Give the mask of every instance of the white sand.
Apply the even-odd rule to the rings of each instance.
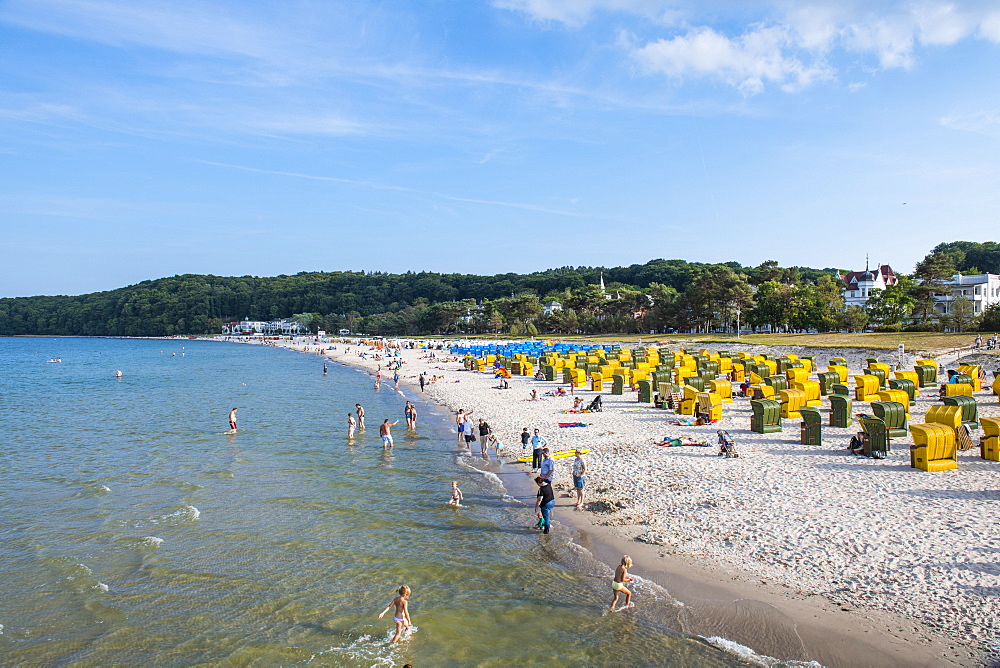
[[[891,455],[884,461],[852,456],[845,448],[855,428],[826,427],[828,402],[824,406],[823,446],[799,445],[799,420],[785,420],[783,434],[751,433],[749,400],[737,399],[725,405],[723,421],[708,426],[667,426],[666,420],[680,417],[671,412],[639,407],[634,392],[619,396],[604,394],[604,413],[564,414],[573,398],[550,398],[533,402],[525,400],[534,387],[542,394],[559,384],[514,376],[507,391],[496,390],[492,375],[465,371],[459,361],[424,360],[425,350],[403,350],[403,379],[413,385],[420,371],[445,377],[427,388],[426,396],[453,409],[470,409],[490,423],[511,457],[521,456],[520,428],[539,428],[554,450],[590,448],[586,510],[599,516],[602,523],[671,553],[709,560],[775,581],[805,595],[822,595],[845,606],[900,613],[940,630],[966,645],[996,648],[999,634],[995,620],[1000,616],[1000,524],[996,518],[1000,496],[1000,463],[980,460],[978,448],[959,454],[959,470],[929,473],[909,467],[909,437],[893,439]],[[848,357],[851,376],[859,373],[869,355],[894,364],[895,352],[882,351],[769,348],[771,354],[813,354],[821,371],[833,355]],[[726,429],[735,439],[739,459],[717,458],[717,447],[654,447],[653,439],[684,434],[713,440],[718,429]],[[1000,405],[989,389],[977,394],[980,417],[1000,417]],[[570,490],[572,458],[557,460],[556,489]],[[341,346],[330,358],[374,370],[379,361],[363,360]],[[921,423],[927,407],[940,402],[924,393],[912,409],[911,423]],[[585,428],[557,428],[557,422],[588,422]],[[867,404],[855,401],[853,413],[865,412]],[[757,346],[727,346],[735,350],[764,350]],[[907,355],[904,368],[911,369],[914,355]],[[589,402],[594,393],[576,391]]]

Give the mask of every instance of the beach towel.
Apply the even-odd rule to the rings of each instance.
[[[577,422],[578,423],[560,423],[557,425],[561,428],[580,427],[584,427],[589,426],[585,423],[581,423]]]

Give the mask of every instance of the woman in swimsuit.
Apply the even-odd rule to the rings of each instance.
[[[348,425],[348,439],[353,439],[354,433],[356,426],[356,421],[353,413],[349,412],[347,425]]]
[[[627,555],[625,555],[616,569],[612,584],[613,596],[610,608],[613,611],[619,599],[620,594],[624,593],[626,597],[624,607],[633,607],[631,602],[632,592],[624,586],[624,583],[632,581],[634,578],[628,575],[628,570],[632,565],[632,559]]]
[[[410,628],[412,625],[408,611],[408,604],[406,599],[410,595],[411,591],[408,586],[404,585],[398,589],[398,594],[382,612],[378,617],[380,619],[391,609],[395,606],[395,610],[393,619],[395,623],[395,633],[389,644],[396,643],[399,639],[404,628]]]

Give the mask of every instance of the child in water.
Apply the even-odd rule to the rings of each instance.
[[[632,592],[624,586],[624,582],[629,582],[635,579],[628,575],[628,570],[632,565],[632,559],[627,555],[625,555],[616,569],[612,584],[613,593],[613,597],[610,608],[613,611],[619,599],[619,594],[624,593],[626,597],[623,608],[634,607],[631,602]]]
[[[380,619],[391,609],[395,607],[394,617],[395,627],[395,632],[389,644],[395,644],[399,639],[404,628],[411,628],[412,624],[409,616],[407,598],[411,594],[411,590],[408,586],[404,585],[398,589],[398,594],[382,612],[378,617]]]
[[[452,481],[451,488],[451,497],[448,503],[452,505],[459,506],[461,501],[463,500],[463,495],[457,484],[457,481]]]

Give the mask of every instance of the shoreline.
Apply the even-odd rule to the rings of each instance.
[[[667,417],[665,411],[640,410],[627,392],[622,398],[605,395],[606,413],[586,415],[597,426],[618,428],[598,435],[617,444],[609,450],[602,441],[588,457],[588,504],[612,511],[574,510],[568,495],[568,460],[557,460],[555,523],[570,527],[575,541],[604,563],[613,564],[626,552],[636,561],[635,574],[660,584],[684,604],[675,629],[693,637],[719,637],[745,645],[759,654],[787,661],[815,661],[825,665],[983,665],[983,649],[911,615],[890,612],[892,595],[876,600],[877,606],[849,591],[834,592],[818,582],[770,568],[746,568],[754,559],[732,560],[691,549],[692,533],[712,533],[711,529],[676,527],[676,532],[689,539],[678,544],[657,539],[649,511],[636,505],[618,509],[612,505],[626,493],[635,493],[610,464],[634,448],[620,441],[635,438],[620,422],[626,421],[650,434],[671,428],[646,424]],[[551,410],[571,399],[519,403],[533,387],[543,391],[558,385],[515,376],[509,392],[492,391],[492,376],[465,371],[459,362],[421,359],[426,350],[403,350],[401,384],[453,414],[460,406],[486,418],[506,446],[506,458],[512,455],[521,426],[539,427],[556,448],[590,447],[586,429],[557,429],[558,414]],[[338,342],[337,351],[321,356],[333,361],[374,373],[379,361],[361,359]],[[532,507],[534,491],[530,476],[523,472],[523,485],[515,480],[508,493]],[[421,394],[415,378],[422,371],[446,376]],[[315,354],[320,351],[314,344],[279,342],[284,347]],[[652,480],[645,469],[639,476],[645,485],[664,477],[662,462]],[[701,437],[717,426],[680,428]],[[597,418],[617,413],[618,420],[597,424]],[[688,451],[684,457],[705,460],[704,454]],[[738,448],[743,452],[744,433],[737,433]],[[508,462],[503,467],[523,471],[522,465]],[[737,418],[742,427],[750,420],[741,412]],[[792,432],[786,424],[785,445]],[[587,399],[597,393],[580,391]],[[737,412],[728,403],[725,413]],[[736,433],[739,428],[719,423]],[[644,457],[663,456],[653,451]]]

